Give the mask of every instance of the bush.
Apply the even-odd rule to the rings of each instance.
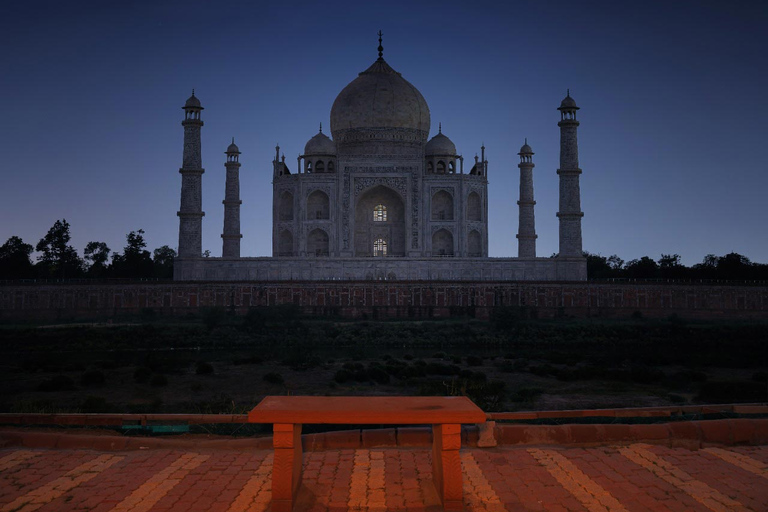
[[[282,384],[284,383],[284,379],[281,374],[273,372],[271,372],[264,375],[263,380],[269,383],[274,384]]]
[[[134,372],[134,380],[139,383],[143,383],[147,382],[152,374],[152,372],[149,368],[145,367],[138,367]]]
[[[709,381],[702,384],[697,398],[700,402],[715,403],[761,402],[766,400],[766,388],[763,383],[752,381]]]
[[[483,363],[483,359],[477,356],[468,356],[467,359],[467,365],[470,366],[481,366]]]
[[[166,376],[162,374],[154,374],[149,380],[149,384],[154,387],[163,387],[168,385],[168,380]]]
[[[334,377],[334,381],[342,384],[347,382],[352,379],[353,379],[354,375],[350,370],[346,369],[340,369],[335,373]]]
[[[106,413],[111,411],[111,408],[104,397],[96,396],[88,396],[80,405],[80,410],[84,413]]]
[[[37,391],[47,392],[66,391],[70,391],[75,389],[75,383],[69,376],[59,375],[46,380],[41,383],[36,387]]]
[[[214,369],[212,365],[204,361],[196,362],[196,375],[209,375],[214,373]]]
[[[105,376],[103,372],[98,370],[92,370],[84,372],[80,380],[81,385],[86,386],[102,386],[105,382]]]
[[[377,367],[373,367],[368,369],[368,377],[372,380],[379,384],[388,384],[390,381],[390,376],[386,371],[381,368]]]

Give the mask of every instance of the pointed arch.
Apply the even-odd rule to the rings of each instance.
[[[293,256],[293,237],[292,233],[288,230],[283,229],[280,233],[278,239],[278,256]]]
[[[280,196],[278,216],[280,221],[288,221],[293,220],[294,214],[294,208],[293,204],[294,198],[292,193],[288,191],[284,191]]]
[[[446,229],[439,229],[432,235],[432,256],[436,257],[441,256],[453,256],[454,252],[454,246],[453,235]]]
[[[326,220],[330,218],[330,209],[329,198],[327,194],[320,190],[314,190],[308,197],[306,210],[307,220],[319,219]]]
[[[479,231],[475,230],[471,230],[468,235],[468,257],[482,257],[482,238]]]
[[[440,190],[432,196],[431,207],[431,214],[432,220],[453,220],[454,216],[454,203],[452,194],[445,190]]]
[[[467,219],[471,221],[482,221],[482,212],[480,195],[476,192],[472,192],[468,195],[467,202]]]
[[[329,238],[328,234],[324,229],[316,228],[309,233],[307,237],[307,255],[312,256],[321,257],[329,255]]]

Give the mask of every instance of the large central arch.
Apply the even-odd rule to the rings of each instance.
[[[356,201],[355,212],[354,253],[356,257],[391,256],[404,256],[406,247],[405,204],[399,194],[392,189],[383,185],[379,185],[371,188],[362,193]],[[387,246],[385,254],[381,252],[382,242]],[[378,248],[375,255],[374,247]]]

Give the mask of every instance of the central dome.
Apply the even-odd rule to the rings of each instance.
[[[383,58],[379,58],[366,70],[344,88],[334,101],[331,111],[331,129],[334,139],[339,139],[343,133],[349,130],[370,129],[404,129],[417,131],[421,141],[426,140],[430,127],[430,114],[426,101],[419,91],[386,63]]]

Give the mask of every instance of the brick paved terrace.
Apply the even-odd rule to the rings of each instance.
[[[461,450],[465,511],[537,510],[542,511],[690,511],[768,510],[768,419],[741,419],[683,422],[649,425],[514,425],[495,428],[499,444],[491,448],[477,448],[477,434],[465,434],[466,446]],[[267,439],[147,438],[106,435],[92,431],[47,431],[5,428],[0,433],[0,511],[268,511],[271,498],[272,451]],[[304,478],[295,511],[438,511],[440,507],[432,479],[428,429],[409,429],[305,435]]]

